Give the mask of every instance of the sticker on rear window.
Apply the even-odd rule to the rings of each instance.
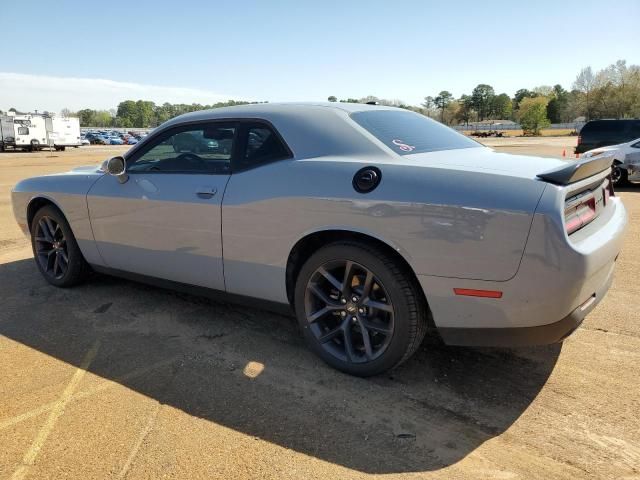
[[[410,152],[414,150],[416,148],[413,146],[409,145],[398,139],[395,139],[391,142],[395,145],[401,150],[405,152]]]

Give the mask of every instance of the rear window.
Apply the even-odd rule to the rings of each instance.
[[[454,149],[480,147],[480,144],[440,123],[419,114],[407,111],[381,110],[374,110],[351,113],[351,118],[390,148],[400,155],[404,155]]]

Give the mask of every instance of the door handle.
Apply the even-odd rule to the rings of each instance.
[[[208,199],[212,198],[217,192],[218,191],[214,188],[208,187],[203,187],[201,188],[197,189],[196,194],[199,198]]]

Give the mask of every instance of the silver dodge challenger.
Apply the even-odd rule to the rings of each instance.
[[[447,345],[516,346],[560,342],[575,329],[608,291],[627,222],[626,211],[612,189],[610,157],[572,161],[500,154],[420,114],[391,107],[336,103],[332,104],[258,104],[190,113],[168,121],[122,156],[112,157],[101,165],[20,181],[11,193],[16,222],[31,239],[36,265],[46,280],[57,287],[72,287],[95,271],[169,287],[261,303],[294,312],[310,348],[333,367],[358,376],[374,375],[400,365],[418,349],[427,331],[436,332]]]

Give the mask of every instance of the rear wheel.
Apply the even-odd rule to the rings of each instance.
[[[381,250],[364,244],[348,242],[339,242],[321,248],[304,264],[297,279],[295,293],[295,307],[297,318],[308,344],[322,359],[335,368],[347,373],[360,376],[376,375],[399,365],[406,360],[418,349],[426,332],[427,307],[420,291],[408,272]]]
[[[623,186],[628,183],[628,174],[627,170],[621,167],[620,164],[615,164],[615,162],[612,166],[611,178],[614,186]]]
[[[31,233],[32,247],[37,266],[44,278],[51,284],[58,287],[70,287],[79,283],[86,277],[89,267],[84,258],[68,223],[60,211],[51,204],[42,208],[36,213],[32,222]]]

